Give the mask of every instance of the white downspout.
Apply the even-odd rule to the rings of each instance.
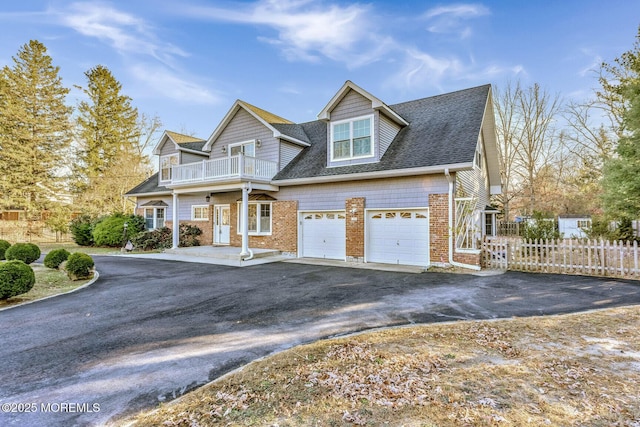
[[[445,168],[445,175],[447,179],[449,185],[448,198],[448,210],[449,240],[448,238],[449,246],[449,263],[454,266],[457,267],[475,270],[481,270],[480,266],[473,265],[461,263],[454,261],[454,233],[453,218],[455,206],[454,201],[454,182],[451,176],[448,168]]]
[[[172,231],[172,249],[177,249],[179,246],[179,225],[178,210],[179,206],[178,199],[178,194],[174,192],[173,195],[173,211],[172,226],[173,224]]]
[[[249,238],[248,233],[248,196],[252,191],[252,186],[250,181],[242,186],[242,247],[240,255],[241,259],[245,261],[253,259],[254,254],[248,246],[248,242]]]

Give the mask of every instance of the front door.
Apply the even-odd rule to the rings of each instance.
[[[230,205],[216,205],[214,208],[214,244],[230,244]]]

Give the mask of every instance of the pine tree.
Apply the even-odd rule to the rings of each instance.
[[[626,78],[619,81],[617,91],[624,101],[626,108],[622,116],[622,121],[624,132],[618,144],[615,157],[606,162],[604,169],[603,186],[604,193],[603,198],[604,206],[607,213],[617,219],[626,218],[633,220],[640,218],[640,29],[633,49],[625,53],[616,61],[625,71]]]
[[[20,49],[16,57],[13,57],[14,67],[5,66],[1,71],[0,84],[0,181],[0,189],[2,196],[0,203],[3,207],[15,207],[25,209],[29,218],[35,218],[55,200],[56,194],[64,190],[64,169],[68,155],[68,150],[71,140],[71,128],[70,119],[72,108],[65,104],[65,98],[70,89],[64,87],[59,76],[59,67],[54,66],[45,46],[38,41],[32,40]]]
[[[131,98],[122,94],[122,86],[106,67],[99,65],[85,72],[88,82],[87,88],[81,88],[88,97],[88,101],[81,101],[78,107],[77,130],[77,140],[79,147],[77,154],[78,161],[74,171],[75,180],[74,187],[78,194],[77,201],[82,211],[95,215],[126,211],[124,193],[144,179],[148,172],[148,159],[139,149],[142,132],[138,111],[131,103]]]

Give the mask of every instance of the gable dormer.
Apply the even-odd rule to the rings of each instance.
[[[166,130],[163,134],[152,153],[159,156],[159,172],[158,177],[160,186],[172,181],[171,168],[178,165],[200,161],[208,155],[202,151],[205,141],[198,138]]]
[[[409,123],[380,100],[352,82],[348,80],[338,92],[318,115],[319,119],[327,122],[327,167],[333,167],[378,162],[382,158],[392,141],[401,129]]]

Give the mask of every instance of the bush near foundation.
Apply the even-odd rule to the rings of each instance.
[[[144,230],[144,218],[140,216],[130,215],[114,214],[103,219],[95,225],[92,234],[95,246],[122,247],[130,237],[136,235]],[[126,231],[124,224],[127,224]]]
[[[152,250],[167,249],[172,247],[172,231],[167,227],[163,227],[158,229],[147,231],[140,233],[131,239],[134,248],[146,251]]]
[[[5,253],[7,249],[11,246],[11,243],[5,240],[0,240],[0,260],[4,260],[5,258]]]
[[[31,290],[35,282],[35,275],[33,269],[22,261],[18,260],[11,260],[0,264],[0,299],[6,299],[26,293]]]
[[[58,269],[61,264],[68,259],[70,253],[66,249],[62,248],[60,249],[56,249],[51,251],[45,256],[44,261],[44,265],[48,268],[54,269]]]
[[[68,277],[73,280],[89,279],[92,275],[92,270],[95,264],[91,256],[78,252],[74,253],[70,254],[67,260],[64,264],[64,269],[67,273]]]
[[[8,260],[18,260],[22,261],[26,264],[31,264],[39,258],[41,254],[40,248],[36,245],[32,243],[16,243],[8,248],[5,252],[5,258]]]

